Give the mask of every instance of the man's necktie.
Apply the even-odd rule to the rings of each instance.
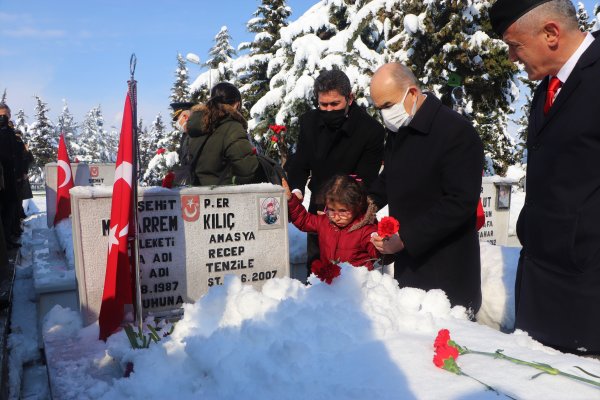
[[[545,104],[544,105],[544,114],[546,115],[549,111],[554,101],[554,99],[559,88],[561,87],[562,83],[555,75],[550,80],[547,91]]]

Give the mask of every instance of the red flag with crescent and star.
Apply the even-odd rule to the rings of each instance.
[[[126,98],[117,156],[115,175],[111,207],[110,226],[106,272],[102,301],[99,317],[100,339],[105,340],[120,327],[124,316],[124,305],[132,303],[131,267],[128,251],[128,236],[133,227],[130,223],[133,217],[133,127],[132,105],[129,92]]]
[[[56,211],[54,221],[54,226],[61,220],[69,217],[71,213],[70,197],[69,190],[74,186],[72,172],[63,133],[61,133],[59,141],[57,167],[57,182]]]

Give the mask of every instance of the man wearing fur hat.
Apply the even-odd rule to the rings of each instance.
[[[560,350],[579,354],[600,355],[600,156],[600,41],[597,34],[583,33],[579,30],[576,12],[571,0],[498,0],[490,10],[491,25],[508,46],[510,60],[523,63],[529,79],[541,81],[535,91],[530,110],[527,143],[528,155],[526,200],[517,224],[517,233],[523,246],[516,279],[516,328],[527,331],[535,340]]]

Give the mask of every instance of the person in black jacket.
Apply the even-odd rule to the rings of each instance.
[[[510,60],[522,62],[530,80],[542,80],[534,92],[530,110],[527,141],[528,156],[525,203],[517,223],[517,233],[523,247],[518,266],[515,291],[516,328],[523,330],[545,345],[576,354],[600,355],[600,46],[599,33],[584,33],[579,30],[576,11],[571,0],[542,1],[538,0],[498,0],[489,12],[494,30],[507,43]]]
[[[470,122],[458,113],[445,106],[431,93],[422,93],[415,77],[409,68],[399,63],[390,63],[378,68],[371,81],[371,96],[375,106],[380,109],[385,124],[389,131],[385,149],[384,169],[371,188],[371,196],[379,208],[389,205],[389,214],[400,222],[399,233],[385,240],[376,235],[372,240],[378,250],[385,254],[394,254],[394,277],[402,287],[414,287],[426,290],[443,289],[452,305],[461,305],[470,310],[472,318],[481,306],[480,258],[479,243],[475,221],[481,186],[484,156],[482,142]]]
[[[9,124],[11,115],[9,107],[5,104],[0,104],[0,163],[2,164],[4,181],[4,189],[0,193],[0,213],[7,247],[12,248],[21,247],[13,235],[15,227],[18,222],[20,214],[17,207],[20,198],[18,191],[17,172],[19,163],[16,137],[14,129]]]
[[[327,70],[321,72],[314,82],[314,95],[317,101],[318,108],[307,112],[300,117],[300,129],[296,152],[291,159],[288,168],[289,187],[302,201],[307,180],[311,195],[309,213],[316,213],[324,209],[324,202],[320,193],[323,184],[336,174],[352,174],[363,180],[366,188],[376,179],[381,166],[385,132],[381,124],[355,103],[349,78],[341,70]],[[312,261],[319,258],[318,238],[316,234],[307,234],[307,275],[309,274]]]

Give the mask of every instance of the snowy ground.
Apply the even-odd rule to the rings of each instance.
[[[61,367],[68,372],[54,382],[69,399],[236,399],[240,397],[260,399],[494,399],[499,397],[472,378],[480,380],[512,398],[525,399],[600,399],[600,389],[559,376],[542,375],[531,380],[538,370],[485,356],[469,354],[459,357],[458,364],[469,377],[456,375],[438,368],[432,363],[433,343],[439,329],[448,328],[456,342],[471,349],[492,352],[502,348],[505,354],[531,361],[543,362],[568,373],[583,376],[576,365],[600,376],[600,361],[557,352],[534,341],[524,332],[502,333],[496,329],[510,330],[514,321],[513,285],[518,249],[481,244],[483,304],[478,318],[484,325],[468,321],[462,307],[451,308],[443,292],[438,290],[426,292],[412,288],[398,289],[391,276],[360,268],[344,267],[341,275],[329,286],[313,278],[310,287],[288,277],[269,281],[260,292],[232,277],[222,287],[215,287],[196,303],[185,305],[185,317],[175,325],[174,333],[146,350],[132,350],[123,331],[111,336],[106,344],[97,340],[98,325],[83,327],[77,313],[57,306],[47,315],[44,329],[50,339],[80,344],[90,356],[74,359]],[[13,399],[21,378],[16,371],[20,362],[32,364],[39,358],[31,280],[31,260],[25,259],[17,272],[11,342],[11,382]],[[25,398],[46,398],[47,390],[35,377],[40,369],[30,368],[24,378]],[[45,224],[45,214],[36,214],[28,219],[23,249],[28,249],[31,228]],[[290,230],[291,260],[302,247],[292,245],[304,241],[297,230]],[[134,363],[134,373],[128,378],[121,377],[127,361]]]

